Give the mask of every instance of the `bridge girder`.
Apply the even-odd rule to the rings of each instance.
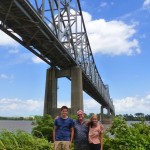
[[[0,0],[0,29],[24,46],[33,53],[42,59],[51,66],[57,68],[58,70],[67,69],[74,66],[78,66],[82,69],[83,79],[83,89],[86,93],[92,97],[105,108],[110,108],[111,113],[115,112],[114,108],[113,103],[110,97],[108,88],[103,82],[100,76],[97,68],[95,64],[87,34],[85,26],[82,12],[79,0],[38,0],[32,1],[32,5],[29,0],[10,0],[8,1],[4,0]]]

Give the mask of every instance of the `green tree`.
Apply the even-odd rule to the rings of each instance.
[[[144,117],[144,113],[135,113],[135,116],[138,117]]]
[[[115,117],[113,121],[112,126],[110,129],[105,132],[104,137],[104,150],[149,150],[150,148],[150,126],[144,123],[144,121],[139,122],[141,123],[135,123],[130,125],[132,126],[127,126],[126,122],[122,116],[117,116],[119,117]]]
[[[43,116],[35,116],[35,118],[33,122],[31,123],[36,127],[33,127],[32,132],[33,135],[37,137],[41,138],[43,137],[49,141],[52,141],[53,139],[52,135],[53,136],[52,132],[53,132],[54,119],[49,115],[47,114]]]
[[[148,121],[150,120],[150,115],[146,114],[148,115],[145,115],[145,120]]]

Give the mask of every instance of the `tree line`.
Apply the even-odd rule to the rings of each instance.
[[[121,114],[115,116],[119,116],[123,117],[126,121],[142,121],[140,120],[150,121],[150,114],[145,115],[144,113],[135,113],[134,115],[132,114],[125,114],[121,115]],[[34,120],[34,117],[8,117],[0,116],[0,120],[32,120],[30,121]],[[94,113],[92,113],[86,114],[85,112],[85,117],[86,119],[90,119],[91,117]],[[107,114],[103,114],[104,119],[105,118],[110,117],[114,117],[112,116],[108,116]],[[76,115],[71,115],[70,117],[74,119],[76,119]],[[96,114],[99,116],[102,114]]]
[[[10,117],[0,116],[0,120],[29,120],[31,121],[35,118],[31,117]]]
[[[145,113],[135,113],[134,115],[130,114],[131,115],[127,114],[121,115],[115,115],[117,116],[121,116],[127,121],[139,121],[143,120],[146,121],[150,121],[150,115],[149,114],[145,115],[143,114]]]

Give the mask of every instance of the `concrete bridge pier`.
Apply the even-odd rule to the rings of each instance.
[[[82,70],[78,67],[74,67],[67,70],[56,70],[55,68],[51,68],[47,70],[46,81],[45,93],[44,110],[44,114],[49,114],[53,117],[54,117],[60,114],[60,110],[61,109],[57,108],[57,79],[61,77],[69,77],[71,80],[71,107],[69,110],[71,114],[76,115],[76,112],[80,109],[84,110],[83,109],[83,95]]]
[[[110,108],[107,108],[107,115],[110,116]]]
[[[110,108],[107,108],[107,114],[105,116],[103,110],[104,108],[105,107],[101,106],[101,111],[100,115],[101,113],[100,120],[103,124],[111,124],[112,122],[112,117],[110,113]]]
[[[76,114],[76,112],[80,109],[84,110],[83,109],[83,93],[82,78],[82,72],[80,68],[79,67],[75,67],[71,69],[71,79],[72,77],[71,86],[71,114],[77,115]]]
[[[52,68],[48,69],[47,70],[46,79],[45,94],[44,109],[44,114],[50,114],[52,116],[56,116],[57,112],[57,82],[56,73],[56,69]]]

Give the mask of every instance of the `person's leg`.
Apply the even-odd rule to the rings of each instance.
[[[82,145],[82,150],[90,150],[89,147],[89,145]],[[78,148],[78,150],[79,150],[79,149]]]
[[[54,150],[61,150],[63,146],[63,145],[62,141],[55,141],[54,146]]]
[[[80,145],[76,144],[74,144],[74,150],[80,150]]]
[[[71,147],[70,142],[71,141],[63,141],[63,149],[61,150],[70,150],[70,145]]]
[[[81,145],[77,144],[74,144],[74,150],[89,150],[89,145],[83,145],[79,144]]]
[[[101,148],[100,144],[94,144],[95,146],[95,150],[100,150]]]
[[[91,142],[89,145],[89,149],[92,150],[93,150],[93,144]]]
[[[90,150],[100,150],[100,146],[101,148],[100,144],[90,144]]]

